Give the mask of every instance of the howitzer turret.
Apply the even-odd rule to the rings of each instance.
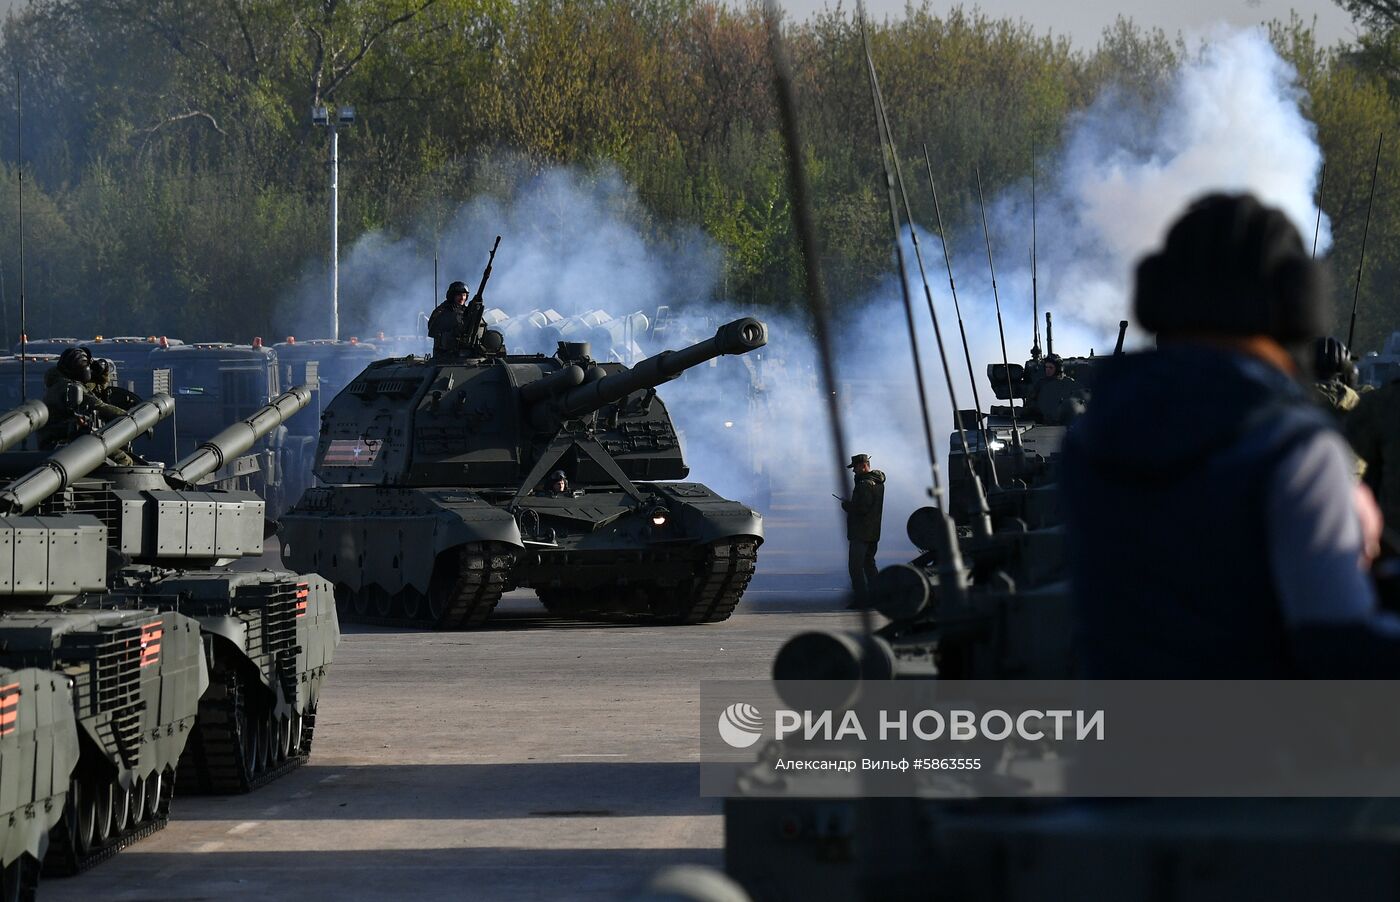
[[[315,472],[324,485],[311,489],[281,522],[284,561],[296,570],[315,570],[336,583],[344,614],[366,619],[463,628],[480,625],[509,586],[533,587],[549,611],[572,615],[628,613],[669,622],[702,622],[726,619],[747,584],[762,536],[761,517],[743,505],[726,501],[701,485],[663,483],[688,476],[678,437],[656,387],[721,355],[747,353],[767,343],[766,326],[744,317],[720,328],[713,337],[681,350],[662,352],[631,367],[592,359],[587,341],[562,341],[554,355],[494,353],[481,358],[385,359],[366,368],[326,409]],[[563,470],[570,487],[563,493],[546,489],[545,476]],[[392,514],[393,531],[368,528]]]

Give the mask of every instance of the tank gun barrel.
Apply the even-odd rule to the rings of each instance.
[[[251,416],[226,428],[213,437],[201,443],[195,452],[166,471],[166,477],[173,482],[191,484],[223,467],[228,461],[246,452],[256,443],[309,404],[312,394],[309,386],[298,386],[278,396]]]
[[[634,367],[572,389],[561,397],[561,407],[566,414],[575,415],[592,411],[619,400],[634,392],[655,387],[678,376],[684,371],[726,354],[744,354],[767,344],[767,329],[765,324],[753,317],[744,317],[719,327],[713,337],[676,351],[665,351],[641,361]]]
[[[133,407],[123,416],[111,420],[98,431],[80,436],[57,450],[40,466],[13,481],[0,495],[0,510],[7,514],[22,514],[32,509],[49,497],[101,466],[107,458],[174,412],[175,401],[168,394],[158,393],[146,401]]]
[[[10,449],[46,424],[49,417],[49,410],[41,400],[31,400],[0,416],[0,452]]]

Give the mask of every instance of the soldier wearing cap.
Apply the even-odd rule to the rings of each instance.
[[[433,310],[428,322],[428,332],[433,341],[433,356],[465,354],[479,342],[484,313],[484,307],[480,299],[468,303],[469,290],[463,281],[454,281],[448,287],[444,301]]]
[[[1061,493],[1066,509],[1066,542],[1082,674],[1091,679],[1392,678],[1400,675],[1400,619],[1381,611],[1368,571],[1380,548],[1380,515],[1370,490],[1354,482],[1348,450],[1332,416],[1312,401],[1299,363],[1326,329],[1325,281],[1288,216],[1248,195],[1215,194],[1198,200],[1170,227],[1163,247],[1138,264],[1133,303],[1141,326],[1158,337],[1155,349],[1113,357],[1105,363],[1092,404],[1067,433],[1063,447]]]
[[[847,516],[847,531],[849,547],[848,566],[853,595],[851,608],[869,606],[878,570],[875,561],[880,534],[883,506],[885,473],[871,468],[870,457],[866,454],[855,454],[846,468],[854,470],[854,486],[850,499],[841,499],[841,505]]]

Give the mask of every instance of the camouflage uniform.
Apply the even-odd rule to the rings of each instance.
[[[1400,380],[1365,394],[1346,419],[1345,432],[1357,454],[1366,462],[1365,480],[1375,493],[1388,526],[1400,526]]]
[[[857,473],[851,498],[840,503],[847,514],[847,529],[849,546],[848,565],[855,605],[865,606],[870,603],[878,571],[875,560],[881,530],[885,476],[880,470]]]
[[[1315,382],[1315,386],[1318,392],[1329,406],[1340,415],[1346,414],[1355,408],[1360,400],[1360,394],[1337,378]]]
[[[45,375],[45,392],[44,401],[50,412],[49,422],[39,433],[40,447],[52,449],[99,425],[106,420],[124,415],[126,411],[102,400],[95,392],[93,383],[83,383],[66,375],[53,366]],[[135,462],[125,451],[119,450],[112,455],[112,460],[120,465],[130,465]]]

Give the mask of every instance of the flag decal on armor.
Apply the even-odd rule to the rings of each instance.
[[[351,467],[367,465],[375,461],[382,445],[381,440],[368,440],[361,438],[352,440],[331,440],[321,462],[326,466],[347,466]]]

